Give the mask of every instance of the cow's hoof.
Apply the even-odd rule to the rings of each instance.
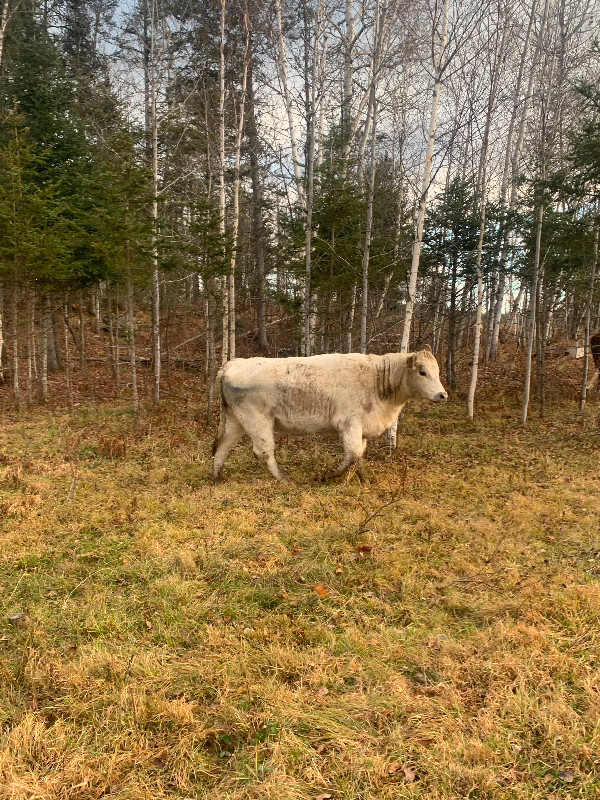
[[[329,482],[339,476],[335,472],[327,471],[326,472],[317,477],[317,481],[321,483],[325,483]]]

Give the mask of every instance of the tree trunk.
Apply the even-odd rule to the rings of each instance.
[[[583,372],[580,402],[580,412],[584,411],[588,386],[588,370],[589,346],[591,331],[591,321],[592,305],[594,294],[599,245],[599,229],[598,220],[596,220],[594,229],[593,252],[588,290],[588,295],[586,305],[584,337],[584,349]],[[597,374],[598,370],[595,370],[594,377],[590,383],[592,383]]]
[[[93,309],[95,321],[95,333],[98,338],[101,334],[101,303],[102,285],[98,284],[95,288],[93,292]]]
[[[243,19],[245,34],[245,44],[240,103],[238,111],[238,125],[234,161],[234,175],[232,226],[232,246],[228,280],[228,354],[230,359],[235,358],[236,354],[235,283],[239,222],[239,202],[241,150],[244,127],[244,119],[249,58],[250,36],[247,14],[244,10]]]
[[[371,86],[372,96],[372,105],[373,109],[372,117],[371,152],[370,170],[367,203],[365,238],[363,252],[362,276],[361,318],[360,341],[360,352],[365,355],[367,346],[367,325],[368,303],[369,261],[371,241],[371,236],[376,165],[376,136],[377,114],[377,101],[375,95],[375,83]]]
[[[26,321],[27,329],[27,395],[28,403],[31,405],[33,401],[34,381],[38,376],[36,353],[35,320],[35,294],[31,289],[27,294],[27,317]]]
[[[114,318],[112,306],[111,288],[110,283],[107,287],[107,309],[108,323],[109,345],[109,357],[113,379],[116,386],[116,371],[117,367],[116,362],[115,341],[114,330]]]
[[[352,0],[345,0],[345,29],[343,37],[343,55],[344,59],[343,76],[343,92],[341,110],[341,123],[342,139],[345,144],[350,140],[350,130],[352,110],[354,68],[353,59],[354,33],[354,22],[353,5]],[[348,165],[347,159],[344,168],[346,178]]]
[[[532,357],[536,328],[537,302],[537,288],[540,260],[542,227],[543,223],[543,206],[540,202],[538,213],[533,271],[530,293],[529,327],[528,334],[526,359],[524,389],[524,393],[521,417],[521,423],[525,425],[527,418],[530,393],[532,364]]]
[[[213,326],[213,299],[210,290],[210,284],[208,280],[205,286],[206,296],[206,315],[207,337],[208,375],[207,419],[207,425],[212,423],[216,369],[216,363],[215,340]]]
[[[84,320],[84,305],[83,292],[80,290],[78,297],[79,301],[79,317],[80,339],[80,366],[82,371],[87,370],[86,349],[86,342]]]
[[[44,301],[45,305],[44,309],[44,313],[46,317],[46,335],[47,361],[48,373],[55,374],[59,371],[60,363],[55,333],[54,320],[54,316],[52,312],[50,296],[46,295]]]
[[[42,301],[41,308],[40,333],[40,398],[41,402],[46,402],[48,395],[48,346],[49,324],[50,323],[48,309],[49,304],[47,296],[44,296]]]
[[[10,7],[10,0],[5,0],[2,4],[2,9],[0,19],[0,66],[2,65],[3,49],[7,28],[12,15],[19,5],[18,0],[17,1],[12,9]]]
[[[283,90],[285,107],[287,115],[292,155],[293,167],[296,186],[301,203],[304,205],[305,199],[304,191],[300,169],[300,162],[298,153],[296,127],[294,118],[291,94],[289,88],[287,73],[287,66],[285,46],[283,34],[280,0],[275,0],[275,6],[277,26],[278,58],[279,75]]]
[[[65,298],[62,309],[63,313],[63,331],[64,353],[65,371],[67,386],[68,405],[71,410],[73,407],[73,391],[71,373],[71,365],[69,349],[69,332],[67,324],[68,306]]]
[[[20,409],[22,400],[21,399],[19,375],[19,362],[18,339],[18,303],[17,280],[16,269],[13,277],[12,300],[12,342],[13,382],[13,387],[16,404]]]
[[[448,24],[449,0],[444,0],[440,52],[436,67],[428,134],[428,143],[420,195],[415,238],[413,245],[412,258],[403,331],[400,350],[404,353],[408,351],[416,290],[427,198],[431,176],[433,152],[435,143],[437,123],[437,114],[442,82],[442,77],[445,66],[444,60],[448,35]]]
[[[266,326],[265,284],[265,248],[262,217],[263,209],[263,199],[259,168],[259,143],[257,130],[253,74],[254,56],[254,51],[251,37],[250,42],[251,49],[248,65],[248,136],[252,190],[252,225],[255,261],[256,308],[258,348],[260,354],[267,355],[269,351],[269,345]]]
[[[119,286],[117,282],[115,289],[115,310],[114,319],[115,323],[114,328],[114,345],[115,367],[115,397],[118,399],[120,395],[121,388],[120,371],[120,348],[119,325]]]
[[[157,111],[155,33],[154,3],[153,3],[151,19],[150,56],[151,77],[150,86],[151,114],[151,146],[152,168],[152,204],[151,208],[152,230],[151,252],[152,262],[152,325],[153,379],[153,401],[156,406],[160,403],[160,389],[162,358],[161,349],[160,310],[160,285],[158,247],[158,126]]]
[[[133,410],[136,418],[139,412],[139,403],[137,377],[136,348],[135,331],[134,299],[133,294],[133,287],[131,279],[131,270],[128,265],[127,280],[127,306],[128,328],[129,350],[131,373],[131,397]]]
[[[449,388],[456,389],[455,370],[456,336],[456,307],[457,285],[457,266],[456,259],[452,257],[451,270],[450,297],[450,305],[448,317],[448,344],[446,358],[446,378]]]
[[[0,279],[0,383],[4,382],[5,369],[6,365],[6,356],[5,333],[4,310],[4,305],[3,284]]]
[[[499,55],[503,52],[504,44],[505,27],[502,34],[502,41],[496,40],[493,61],[490,68],[491,72],[490,89],[488,98],[486,118],[478,174],[479,179],[480,217],[480,226],[477,249],[476,263],[477,285],[477,302],[472,369],[467,404],[467,411],[469,419],[473,419],[474,411],[474,401],[477,382],[482,321],[483,289],[482,254],[485,231],[486,213],[486,188],[487,160],[489,137],[498,80],[498,66]]]
[[[306,149],[306,173],[307,177],[306,202],[305,261],[304,300],[304,355],[309,357],[312,353],[314,336],[313,294],[311,285],[312,277],[312,266],[311,262],[313,233],[312,224],[314,193],[314,172],[315,150],[317,73],[318,59],[317,55],[321,33],[322,13],[322,0],[319,0],[315,23],[310,87],[308,83],[308,69],[306,74],[307,81],[305,101],[308,131]],[[308,30],[306,22],[307,10],[305,0],[303,7],[305,19],[305,54],[307,58],[308,42]]]
[[[521,89],[529,46],[538,0],[532,0],[532,4],[513,97],[512,107],[506,143],[504,167],[500,195],[501,220],[506,224],[506,217],[505,212],[509,178],[512,164],[520,162],[521,151],[523,142],[521,131],[525,123],[535,69],[535,63],[530,70],[528,91],[525,98],[521,101]],[[492,327],[486,348],[486,361],[496,357],[498,347],[501,316],[504,300],[506,267],[508,251],[508,231],[503,236],[500,252],[497,284],[493,308]],[[515,126],[521,102],[521,122],[519,132],[518,146],[513,154],[512,147]],[[513,168],[513,177],[509,211],[513,211],[516,201],[516,195]]]
[[[346,316],[346,325],[344,335],[344,352],[348,353],[352,352],[352,345],[353,329],[356,305],[357,293],[357,286],[355,282],[351,290],[350,304]]]
[[[218,170],[219,186],[219,232],[222,240],[223,260],[225,264],[226,252],[225,240],[226,224],[225,161],[225,117],[224,113],[225,99],[225,20],[226,0],[220,0],[220,28],[219,51],[219,108],[218,112],[219,126],[219,166]],[[225,275],[222,280],[222,364],[226,363],[229,358],[229,280]]]

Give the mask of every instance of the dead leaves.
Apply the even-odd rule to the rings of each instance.
[[[28,627],[30,622],[30,618],[28,614],[23,612],[19,612],[14,614],[8,615],[8,620],[15,628],[19,628],[23,629]]]
[[[415,782],[417,778],[416,773],[412,768],[399,761],[393,761],[388,768],[388,775],[404,784],[410,784]]]
[[[313,586],[313,590],[318,596],[322,598],[326,598],[330,596],[330,591],[321,584],[319,582]]]
[[[572,771],[568,769],[560,770],[558,774],[559,779],[564,782],[569,783],[573,782],[574,778],[574,775]]]

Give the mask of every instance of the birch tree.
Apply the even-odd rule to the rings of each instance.
[[[228,358],[235,359],[236,351],[235,287],[235,275],[238,247],[238,236],[240,212],[239,207],[239,201],[241,170],[241,152],[245,118],[245,108],[250,45],[250,33],[247,8],[245,5],[242,12],[245,38],[240,98],[237,115],[237,127],[234,160],[234,180],[233,193],[232,228],[231,234],[232,244],[227,291],[228,305],[227,309],[228,325]],[[220,129],[223,137],[221,141],[223,149],[221,154],[224,158],[224,117]],[[220,170],[220,182],[223,175],[223,170]],[[219,101],[223,99],[222,94]],[[221,48],[221,58],[223,53]]]
[[[599,230],[598,219],[596,219],[594,225],[593,246],[588,289],[588,295],[586,301],[586,307],[584,333],[584,347],[583,370],[580,401],[579,407],[581,412],[583,412],[586,404],[587,390],[593,387],[594,383],[598,381],[598,370],[595,370],[592,380],[588,384],[589,349],[590,345],[591,327],[592,307],[595,288],[599,246]]]
[[[441,16],[441,33],[438,33],[438,19],[434,16],[434,25],[432,33],[432,52],[435,53],[436,40],[439,36],[439,49],[437,55],[434,59],[434,80],[427,138],[427,148],[419,198],[419,204],[417,213],[415,237],[413,245],[411,266],[408,286],[403,330],[400,351],[404,353],[408,351],[419,267],[427,198],[431,177],[433,154],[436,136],[438,108],[444,72],[448,65],[446,58],[446,49],[448,38],[449,8],[449,0],[443,0],[443,4]]]
[[[480,223],[476,259],[477,289],[477,300],[472,367],[467,403],[467,413],[469,418],[473,420],[474,410],[474,401],[477,382],[482,322],[483,288],[482,256],[486,222],[487,183],[486,181],[489,139],[493,113],[494,113],[498,80],[498,62],[503,56],[506,31],[506,19],[502,31],[499,30],[499,24],[502,17],[502,10],[499,4],[497,11],[497,24],[495,34],[495,47],[489,68],[490,76],[490,85],[487,106],[484,133],[482,142],[479,167],[478,185],[478,193],[480,205]]]

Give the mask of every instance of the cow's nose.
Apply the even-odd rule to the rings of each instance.
[[[434,398],[435,403],[436,402],[446,402],[448,398],[448,395],[446,391],[442,391],[437,394]]]

